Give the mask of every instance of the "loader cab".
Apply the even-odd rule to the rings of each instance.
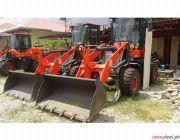
[[[16,50],[21,52],[25,51],[30,48],[31,48],[31,35],[27,33],[15,33],[11,35],[11,47],[12,49],[16,49]]]
[[[4,50],[9,48],[10,44],[10,35],[6,33],[0,33],[0,51]]]
[[[139,44],[140,46],[144,46],[145,38],[146,21],[145,19],[131,18],[112,18],[112,24],[111,24],[113,31],[112,38],[113,42],[126,42],[134,44]]]
[[[80,44],[89,45],[98,45],[100,42],[100,25],[93,24],[89,23],[84,23],[86,24],[78,24],[74,26],[70,27],[72,28],[72,39],[74,44],[77,45],[82,45]]]
[[[112,37],[112,42],[127,42],[129,43],[130,55],[133,58],[140,58],[144,57],[144,53],[145,37],[145,33],[147,25],[147,21],[146,19],[134,18],[112,18],[111,21],[112,19],[111,25],[113,30]]]

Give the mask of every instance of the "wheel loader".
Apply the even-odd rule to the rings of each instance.
[[[100,25],[92,24],[88,23],[85,23],[71,27],[73,28],[73,39],[72,37],[73,42],[72,47],[69,49],[65,49],[51,52],[49,55],[39,60],[39,63],[35,71],[35,73],[24,72],[12,71],[9,72],[9,75],[4,87],[4,91],[7,91],[4,93],[15,96],[18,98],[26,100],[35,100],[36,98],[37,92],[42,81],[45,73],[48,73],[53,75],[57,75],[61,74],[66,75],[74,75],[73,72],[75,70],[74,67],[82,61],[79,48],[78,45],[79,41],[83,40],[87,45],[87,47],[93,48],[97,46],[98,45],[100,41],[99,37],[99,33]],[[88,32],[82,34],[83,30]],[[93,34],[93,36],[90,35]]]
[[[43,53],[42,48],[34,47],[31,46],[31,34],[30,34],[26,32],[16,32],[9,34],[8,43],[8,47],[7,45],[6,51],[3,51],[4,53],[0,62],[0,72],[1,74],[6,76],[8,75],[8,71],[11,70],[23,69],[24,71],[33,72],[34,72],[37,66],[39,59],[40,61],[43,57]]]
[[[124,18],[120,19],[114,18],[111,23],[112,27],[112,39],[108,45],[106,44],[96,45],[96,47],[92,48],[84,41],[85,36],[89,31],[86,26],[77,27],[80,29],[73,31],[77,35],[74,39],[74,46],[79,56],[76,64],[72,66],[70,70],[74,72],[74,75],[57,75],[57,71],[63,67],[58,65],[63,63],[61,57],[57,58],[51,66],[56,66],[53,64],[57,64],[57,67],[54,67],[55,73],[43,74],[36,76],[36,82],[31,90],[31,94],[34,94],[34,99],[37,105],[40,109],[55,113],[59,115],[59,116],[63,115],[72,119],[79,120],[85,122],[91,121],[102,109],[104,105],[107,100],[106,93],[103,86],[107,85],[111,86],[115,85],[116,89],[114,96],[114,101],[116,101],[123,95],[128,95],[135,96],[138,91],[142,86],[143,72],[145,41],[145,30],[147,26],[146,19],[132,19]],[[18,73],[15,74],[10,72],[10,76],[5,85],[4,92],[11,91],[14,87],[13,77],[18,77]],[[156,64],[152,63],[151,68],[151,78],[153,82],[157,77],[157,69]],[[16,91],[20,89],[17,85]],[[29,75],[24,73],[24,75]]]

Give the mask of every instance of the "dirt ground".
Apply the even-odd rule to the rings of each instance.
[[[118,122],[122,123],[126,122],[130,123],[135,122],[154,122],[158,123],[165,122],[180,122],[180,104],[172,102],[172,98],[162,98],[162,93],[169,89],[173,89],[177,91],[177,97],[180,96],[180,84],[168,84],[168,80],[164,80],[160,85],[159,83],[154,85],[146,91],[140,91],[139,95],[135,99],[129,98],[123,98],[116,103],[107,103],[104,109],[94,118],[93,122]],[[47,113],[35,108],[35,102],[29,102],[21,101],[12,97],[7,96],[3,94],[0,94],[0,118],[0,122],[24,122],[34,123],[45,122],[54,122],[58,123],[67,122],[76,122],[75,120],[71,121],[64,117],[59,117],[53,114]],[[0,93],[2,93],[3,89],[4,81],[5,83],[6,78],[0,78]]]

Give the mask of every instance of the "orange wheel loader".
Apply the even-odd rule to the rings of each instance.
[[[8,47],[7,47],[3,57],[2,58],[0,62],[0,72],[1,74],[6,76],[8,75],[8,71],[11,70],[23,69],[25,71],[30,72],[34,72],[37,66],[39,59],[40,61],[43,57],[43,55],[42,48],[34,47],[31,46],[31,34],[30,34],[26,32],[17,32],[9,34],[8,43]]]

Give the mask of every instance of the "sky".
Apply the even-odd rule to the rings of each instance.
[[[108,18],[72,18],[71,21],[76,23],[79,22],[90,22],[98,24],[107,24],[108,22]]]
[[[76,23],[85,22],[89,22],[102,25],[103,24],[108,24],[108,18],[68,18],[69,23]],[[27,18],[1,18],[0,21],[0,23],[5,22],[10,22],[15,24],[18,25],[22,24],[28,20],[30,19]],[[64,21],[60,21],[59,18],[47,18],[45,19],[53,20],[53,21],[58,23],[58,22],[60,23]]]

